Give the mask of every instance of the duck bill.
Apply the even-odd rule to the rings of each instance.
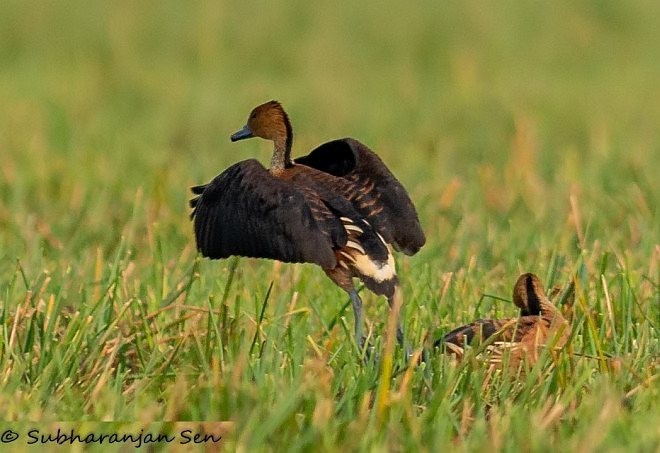
[[[242,129],[233,134],[232,134],[230,138],[232,142],[237,142],[235,141],[251,138],[255,136],[247,124]]]

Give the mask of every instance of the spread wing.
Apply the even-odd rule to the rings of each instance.
[[[193,187],[192,191],[199,196],[190,200],[197,246],[203,255],[210,258],[224,258],[234,255],[274,259],[286,262],[306,262],[315,263],[325,268],[333,268],[337,263],[332,247],[334,242],[347,240],[341,236],[343,229],[339,220],[330,215],[324,215],[322,200],[308,200],[305,195],[287,183],[274,177],[256,160],[250,159],[233,165],[206,185]]]
[[[393,244],[395,248],[409,255],[416,253],[425,244],[425,236],[421,228],[416,210],[405,189],[375,153],[358,141],[350,138],[328,142],[319,146],[306,156],[295,159],[295,162],[345,179],[351,182],[351,192],[344,194],[354,205],[374,226],[387,242]]]

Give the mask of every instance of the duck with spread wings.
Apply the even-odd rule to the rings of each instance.
[[[273,259],[285,262],[311,263],[319,265],[333,282],[349,294],[354,309],[356,342],[363,347],[362,302],[353,284],[353,278],[359,278],[372,292],[386,297],[391,308],[401,305],[401,294],[391,247],[412,256],[425,244],[425,238],[415,208],[406,191],[377,155],[359,141],[349,138],[335,140],[321,145],[306,156],[291,160],[293,134],[288,116],[278,102],[270,101],[253,109],[245,126],[230,137],[232,141],[260,137],[274,143],[271,166],[267,169],[254,159],[244,160],[233,165],[207,184],[191,188],[196,196],[190,202],[197,246],[203,256],[213,259],[225,258],[233,255]],[[403,345],[403,328],[397,319],[397,340]]]

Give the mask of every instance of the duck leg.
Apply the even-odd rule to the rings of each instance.
[[[363,332],[362,302],[362,301],[354,287],[348,293],[351,300],[354,312],[354,326],[355,340],[358,347],[361,352],[364,349],[365,339]]]
[[[352,276],[346,267],[338,266],[332,269],[324,269],[326,274],[334,283],[345,291],[349,296],[353,307],[354,315],[354,330],[356,345],[358,346],[360,353],[364,350],[365,340],[363,326],[362,301],[355,288],[352,281]],[[367,357],[369,353],[369,350],[367,350]]]
[[[404,337],[401,318],[400,313],[397,314],[397,319],[396,336],[398,344],[402,347],[404,346]],[[388,303],[390,307],[390,310],[394,310],[394,302],[392,298],[388,298]]]
[[[410,348],[405,345],[403,329],[402,325],[401,306],[402,305],[401,292],[400,288],[397,285],[392,292],[391,295],[387,296],[388,302],[392,315],[396,316],[396,335],[397,341],[401,348],[405,350],[407,358],[411,357],[411,352]]]

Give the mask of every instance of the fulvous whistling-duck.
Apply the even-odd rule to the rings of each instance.
[[[482,342],[494,335],[494,342],[487,348],[490,363],[500,363],[505,350],[509,351],[508,361],[511,368],[517,368],[521,361],[531,366],[538,360],[539,353],[546,344],[556,350],[562,348],[567,342],[570,332],[569,323],[547,298],[539,278],[530,272],[519,276],[513,290],[513,300],[516,306],[520,308],[520,317],[505,319],[488,319],[478,320],[453,330],[435,342],[435,346],[444,346],[447,351],[462,357],[466,345]]]
[[[373,293],[386,296],[391,309],[401,296],[394,260],[390,246],[409,255],[415,254],[426,241],[415,209],[406,191],[377,155],[366,146],[351,138],[339,139],[322,144],[305,157],[291,159],[293,135],[288,117],[279,102],[270,101],[253,109],[245,126],[230,137],[232,142],[258,136],[275,143],[269,170],[254,159],[245,160],[231,166],[208,184],[191,188],[197,196],[190,201],[197,245],[203,256],[214,259],[225,258],[233,255],[274,259],[285,262],[317,263],[329,278],[350,295],[355,315],[355,336],[359,346],[363,347],[362,302],[353,284],[353,277],[360,279]],[[403,345],[401,322],[397,319],[397,340]]]

